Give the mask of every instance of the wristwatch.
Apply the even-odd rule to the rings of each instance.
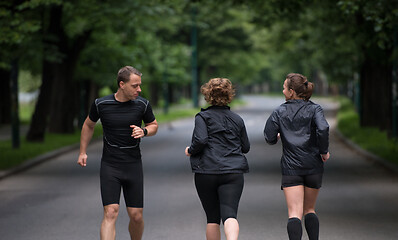
[[[144,132],[144,136],[147,136],[148,132],[149,131],[145,128],[142,128],[143,132]]]

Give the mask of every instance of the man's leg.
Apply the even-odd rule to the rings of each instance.
[[[104,214],[101,226],[100,237],[101,240],[115,240],[115,227],[116,221],[119,211],[119,203],[121,187],[118,176],[120,173],[111,165],[105,161],[101,161],[100,177],[101,195],[102,201],[104,208]]]
[[[143,210],[143,208],[137,208],[127,207],[127,210],[130,220],[128,229],[130,234],[131,240],[141,240],[142,238],[143,233],[144,229]]]
[[[112,204],[104,206],[104,215],[101,226],[100,235],[100,239],[103,240],[114,240],[115,238],[115,225],[119,211],[119,205],[117,204]]]

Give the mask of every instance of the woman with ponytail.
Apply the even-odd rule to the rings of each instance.
[[[281,159],[282,181],[281,188],[284,192],[287,204],[289,217],[287,225],[287,231],[290,240],[299,240],[302,236],[302,220],[304,216],[305,228],[310,240],[317,240],[319,237],[319,221],[315,211],[316,200],[321,187],[324,168],[323,165],[330,157],[329,150],[329,126],[324,116],[322,107],[309,100],[312,94],[313,88],[313,83],[309,82],[305,76],[295,73],[289,73],[286,78],[283,87],[283,92],[286,102],[278,107],[267,120],[264,130],[265,141],[270,144],[276,144],[280,138],[283,146],[283,153]]]

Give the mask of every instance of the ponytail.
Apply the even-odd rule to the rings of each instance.
[[[307,102],[311,97],[313,92],[314,84],[312,82],[308,82],[308,80],[305,85],[307,86],[306,89],[305,96],[304,98]]]
[[[288,81],[288,88],[292,89],[296,92],[297,96],[298,97],[303,99],[307,101],[311,98],[314,86],[314,84],[313,83],[308,81],[306,77],[300,74],[296,73],[289,73],[286,78]]]

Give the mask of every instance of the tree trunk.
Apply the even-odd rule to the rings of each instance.
[[[0,124],[10,124],[11,122],[11,105],[10,84],[10,72],[11,71],[0,68]]]
[[[46,132],[51,102],[52,85],[54,80],[54,71],[56,64],[48,59],[47,58],[48,53],[47,50],[57,44],[58,39],[55,38],[59,35],[59,30],[61,26],[61,16],[60,7],[51,7],[49,10],[49,24],[47,29],[43,29],[43,38],[44,46],[42,70],[42,83],[40,88],[40,92],[38,98],[27,135],[26,139],[29,141],[37,141],[41,142],[44,141],[45,132]]]
[[[150,91],[150,98],[151,106],[154,107],[158,105],[160,99],[159,97],[161,93],[159,93],[159,84],[155,81],[151,81],[149,85]]]
[[[99,85],[92,81],[90,81],[86,90],[86,96],[84,105],[85,105],[86,112],[86,116],[87,116],[91,107],[91,106],[96,98],[98,98],[99,94]]]
[[[54,79],[50,112],[49,132],[56,133],[73,133],[75,129],[75,120],[78,119],[79,113],[79,109],[78,105],[80,92],[79,91],[79,83],[74,80],[74,75],[78,58],[80,54],[91,35],[91,30],[86,32],[73,41],[67,38],[66,34],[62,31],[60,36],[59,47],[62,53],[66,56],[62,64],[57,64],[55,68],[55,75]]]
[[[12,147],[15,149],[20,147],[20,129],[19,108],[19,96],[18,80],[19,66],[18,59],[14,59],[13,61],[12,59],[11,70],[11,75],[10,79],[11,85],[11,119],[12,125],[11,123],[12,129]]]
[[[68,37],[64,30],[62,22],[63,10],[62,6],[54,6],[50,7],[49,27],[44,33],[45,45],[58,50],[58,55],[64,57],[58,57],[57,62],[49,62],[44,57],[43,64],[43,81],[39,98],[35,111],[36,121],[32,121],[28,135],[28,140],[43,140],[46,128],[51,132],[56,133],[72,133],[74,130],[74,122],[78,114],[78,110],[77,103],[79,98],[78,83],[73,80],[76,64],[80,53],[91,35],[91,31],[86,32],[80,36],[73,40]],[[44,56],[48,56],[45,52]]]
[[[44,60],[42,69],[42,82],[37,102],[35,108],[35,110],[32,116],[30,127],[26,137],[27,141],[40,141],[40,142],[44,141],[45,132],[47,127],[47,123],[49,114],[50,100],[52,85],[54,76],[53,72],[54,64]]]
[[[98,98],[98,96],[99,88],[97,84],[87,79],[85,80],[81,79],[80,81],[79,79],[80,91],[79,104],[78,102],[79,110],[79,116],[78,123],[79,129],[81,129],[85,120],[87,117],[89,113],[91,106],[96,98]]]
[[[392,65],[387,61],[390,57],[390,52],[385,50],[384,51],[375,46],[373,48],[369,48],[366,53],[364,63],[362,64],[360,80],[360,124],[364,127],[376,127],[382,130],[386,130],[390,132],[392,128]]]
[[[79,98],[79,92],[77,91],[79,88],[78,84],[73,80],[73,76],[74,68],[70,62],[64,60],[63,64],[59,64],[55,67],[54,80],[52,87],[51,101],[50,112],[49,126],[48,131],[54,133],[73,133],[75,128],[74,127],[74,121],[76,117],[78,112],[77,105],[77,101]]]

